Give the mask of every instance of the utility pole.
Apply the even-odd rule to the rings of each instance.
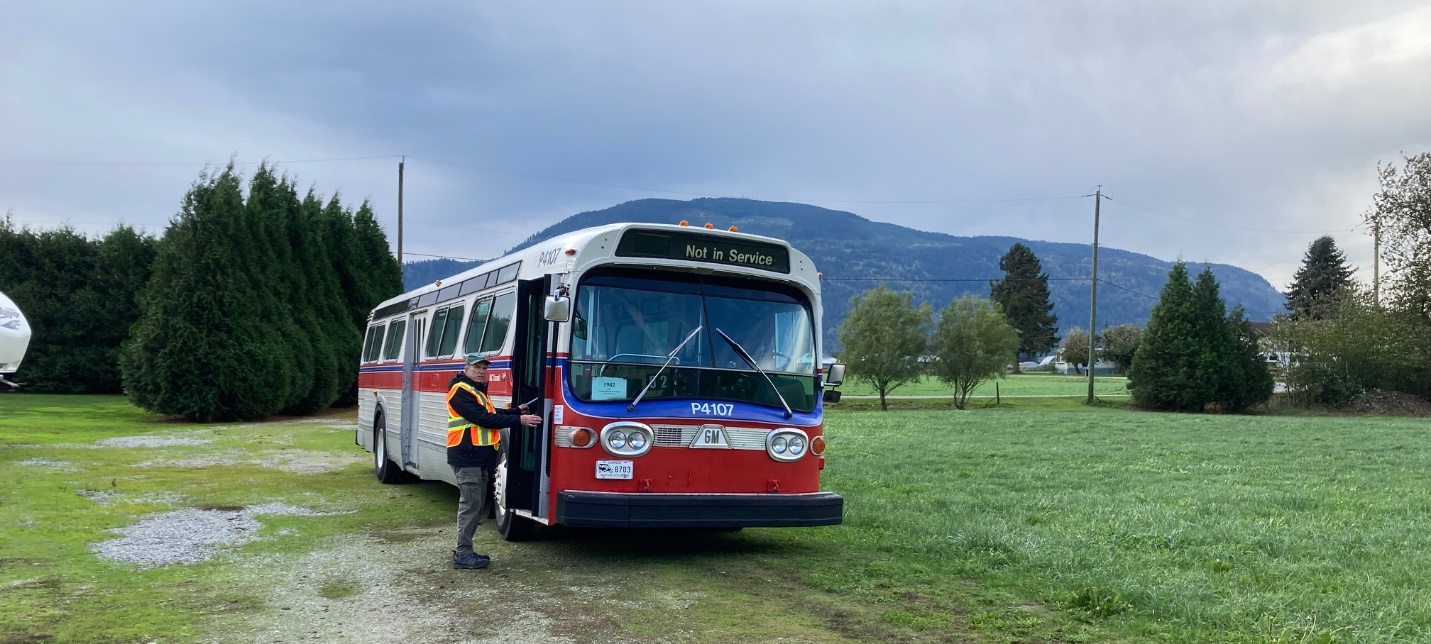
[[[405,156],[404,154],[400,160],[398,168],[398,197],[397,214],[398,218],[397,235],[397,257],[400,269],[403,267],[403,179]]]
[[[1098,254],[1098,239],[1101,198],[1101,184],[1095,192],[1095,208],[1094,231],[1092,250],[1092,269],[1089,338],[1088,378],[1087,403],[1091,405],[1094,401],[1094,393],[1096,354],[1096,318]]]

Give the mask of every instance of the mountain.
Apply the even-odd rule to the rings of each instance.
[[[826,341],[832,341],[854,295],[883,284],[897,291],[912,290],[917,302],[929,301],[937,310],[967,292],[988,297],[988,280],[1003,278],[997,261],[1016,242],[1031,247],[1050,278],[1049,287],[1060,331],[1076,326],[1087,328],[1089,320],[1091,245],[1034,241],[998,236],[959,237],[871,221],[851,213],[801,204],[726,198],[700,198],[689,201],[644,199],[574,215],[534,234],[509,252],[570,231],[617,222],[676,223],[684,219],[696,227],[709,222],[722,229],[732,225],[745,232],[783,239],[810,256],[824,277]],[[1146,322],[1171,267],[1171,262],[1110,247],[1099,247],[1098,327]],[[1259,275],[1231,265],[1210,264],[1229,307],[1242,303],[1252,320],[1268,320],[1283,309],[1284,296]],[[1195,276],[1205,265],[1188,262],[1188,272]],[[438,278],[410,281],[405,270],[405,283],[410,287]],[[474,264],[456,263],[449,276]]]

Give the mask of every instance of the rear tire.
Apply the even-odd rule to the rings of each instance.
[[[505,494],[505,477],[507,466],[507,453],[505,447],[501,451],[500,460],[493,474],[495,498],[494,503],[498,531],[504,540],[511,542],[524,541],[530,539],[533,535],[535,523],[529,519],[517,515],[506,507]]]
[[[374,458],[375,474],[378,481],[385,484],[394,484],[402,482],[405,478],[401,469],[389,457],[387,447],[385,417],[380,413],[374,421]]]

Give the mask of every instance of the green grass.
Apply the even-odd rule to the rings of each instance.
[[[850,641],[1101,642],[1431,642],[1431,532],[1430,420],[1367,417],[1173,415],[1126,411],[1120,402],[1086,406],[1074,398],[1027,398],[968,410],[830,411],[823,486],[846,497],[845,524],[811,529],[748,529],[738,533],[571,531],[534,543],[494,545],[504,571],[486,579],[564,602],[556,631],[579,640],[614,628],[615,639]],[[0,466],[8,470],[0,494],[0,641],[191,641],[211,639],[210,624],[243,622],[277,609],[253,588],[230,583],[246,557],[305,554],[339,542],[379,538],[387,543],[450,528],[455,492],[443,484],[383,486],[374,483],[365,454],[352,444],[351,410],[336,412],[334,425],[317,423],[204,426],[158,420],[112,397],[0,395]],[[96,559],[88,548],[145,515],[191,505],[236,506],[279,501],[349,515],[264,517],[261,539],[209,562],[144,570]],[[297,451],[358,459],[340,471],[298,475],[245,462]],[[192,447],[94,449],[97,440],[142,434],[212,440]],[[367,590],[349,578],[322,576],[311,581],[318,596],[341,603]],[[164,458],[226,454],[239,462],[217,467],[137,466]],[[70,469],[30,464],[35,459],[69,463]],[[453,608],[471,599],[458,591]],[[613,608],[616,598],[636,608]]]
[[[1406,419],[1249,417],[1159,414],[1106,410],[1095,413],[1039,412],[874,412],[830,415],[827,486],[846,495],[846,523],[821,531],[816,540],[857,558],[809,572],[811,582],[830,592],[863,594],[871,601],[896,602],[905,592],[932,598],[967,598],[970,581],[1142,641],[1431,641],[1431,589],[1422,578],[1431,565],[1431,497],[1430,422]]]
[[[994,398],[997,386],[999,397],[1041,396],[1087,397],[1087,376],[1062,375],[1047,373],[1009,375],[1001,379],[985,381],[972,392],[971,396]],[[894,397],[919,396],[938,396],[952,398],[953,387],[940,382],[937,378],[926,376],[920,380],[900,386],[887,395]],[[1095,395],[1112,397],[1128,395],[1126,377],[1098,375],[1095,379]],[[844,396],[877,396],[877,392],[871,385],[848,377],[846,383],[838,387]]]
[[[230,590],[221,582],[231,559],[145,569],[99,559],[91,553],[90,545],[118,536],[107,530],[129,525],[145,515],[191,506],[239,506],[278,501],[316,510],[358,510],[350,514],[321,517],[264,517],[263,541],[242,547],[243,553],[308,551],[332,536],[416,523],[445,525],[450,517],[451,496],[439,487],[408,486],[375,494],[365,459],[342,471],[296,475],[246,462],[289,450],[293,453],[321,450],[353,456],[351,423],[339,419],[341,429],[325,424],[209,426],[167,421],[131,407],[122,397],[0,394],[0,465],[8,474],[0,484],[0,628],[0,641],[193,641],[203,636],[206,620],[217,614],[262,610],[260,599]],[[138,435],[181,437],[213,441],[206,445],[163,448],[96,448],[95,443],[108,438]],[[213,467],[153,464],[156,459],[199,458],[229,456],[240,463]],[[348,591],[336,585],[326,591],[340,595]]]

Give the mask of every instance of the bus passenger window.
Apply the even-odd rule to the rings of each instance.
[[[405,329],[407,324],[407,320],[396,320],[390,325],[382,355],[382,359],[386,361],[390,361],[398,359],[401,354],[402,344],[405,334]]]
[[[438,355],[438,350],[448,311],[444,309],[436,312],[433,317],[425,347],[424,356],[429,358]]]
[[[479,352],[484,332],[487,325],[492,303],[492,298],[485,298],[475,303],[473,314],[468,323],[463,344],[463,354]]]
[[[373,326],[368,328],[367,336],[364,345],[362,356],[362,362],[371,362],[375,360],[376,356],[376,349],[380,346],[382,336],[383,326]]]
[[[516,292],[508,292],[497,297],[493,305],[491,317],[486,330],[480,352],[495,352],[501,349],[506,337],[515,308],[516,298]]]
[[[459,334],[463,320],[464,306],[458,305],[449,309],[444,327],[438,355],[443,356],[450,356],[455,352]]]

